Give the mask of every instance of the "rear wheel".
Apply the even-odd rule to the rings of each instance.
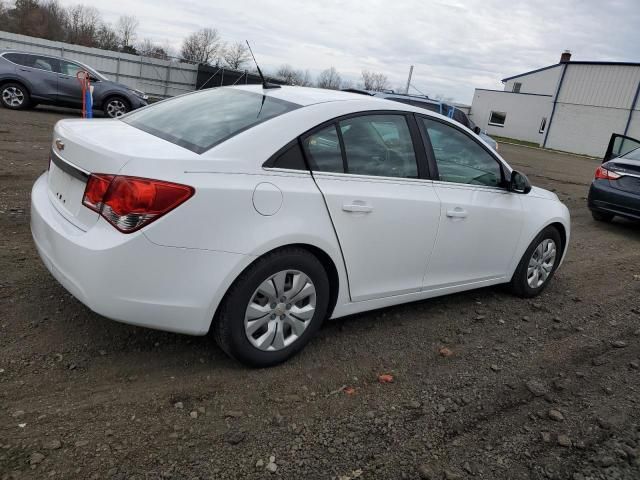
[[[265,367],[283,362],[301,350],[309,341],[321,325],[327,312],[329,300],[329,280],[323,266],[316,257],[304,249],[291,247],[279,250],[266,255],[258,260],[242,273],[225,296],[213,326],[216,341],[225,352],[243,363],[258,367]]]
[[[524,254],[512,278],[510,285],[512,292],[519,296],[526,298],[534,297],[540,294],[550,281],[554,274],[562,255],[562,239],[558,230],[554,226],[549,226],[539,233],[530,245]]]
[[[607,212],[604,212],[592,210],[591,213],[594,220],[602,222],[611,222],[615,215]]]
[[[128,102],[124,98],[118,97],[111,97],[106,100],[104,105],[103,110],[106,115],[111,118],[116,118],[121,116],[125,114],[131,110],[130,106]]]
[[[30,106],[30,96],[28,90],[22,85],[18,83],[5,83],[0,88],[0,101],[5,108],[14,109],[14,110],[25,109]]]

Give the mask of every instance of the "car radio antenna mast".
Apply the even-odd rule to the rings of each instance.
[[[263,74],[262,73],[260,68],[253,53],[250,45],[248,41],[249,40],[245,40],[249,49],[249,51],[252,57],[257,68],[258,73],[261,78],[262,82],[262,85],[263,89],[281,88],[280,85],[275,84],[267,82]]]

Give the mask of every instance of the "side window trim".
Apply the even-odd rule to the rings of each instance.
[[[344,140],[339,122],[337,120],[334,124],[337,134],[340,148],[343,167],[343,174],[349,174],[348,161],[347,163],[346,150]]]
[[[496,187],[481,185],[473,185],[461,183],[447,182],[446,183],[450,184],[467,186],[494,189],[506,190],[506,180],[507,166],[498,158],[494,154],[489,148],[478,142],[473,137],[453,123],[445,122],[437,118],[422,114],[416,113],[416,117],[423,118],[446,125],[451,128],[453,128],[464,134],[472,141],[482,148],[492,159],[498,163],[501,174],[501,185]],[[424,141],[430,166],[434,169],[433,180],[440,182],[439,177],[439,173],[432,144],[424,126],[420,126],[420,130]]]

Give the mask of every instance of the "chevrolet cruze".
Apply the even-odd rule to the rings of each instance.
[[[265,88],[258,86],[216,88],[176,97],[115,119],[61,120],[55,127],[48,171],[37,180],[32,191],[32,234],[40,256],[51,273],[76,298],[101,315],[130,324],[201,336],[211,329],[222,350],[248,365],[267,366],[283,361],[304,347],[326,319],[496,284],[508,284],[515,294],[529,298],[543,291],[566,254],[570,231],[569,212],[553,193],[531,186],[524,174],[515,171],[474,133],[448,118],[410,105],[350,93],[299,87]]]

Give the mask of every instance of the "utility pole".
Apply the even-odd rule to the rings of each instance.
[[[411,64],[410,68],[406,86],[405,90],[405,94],[408,94],[412,76],[414,66],[412,65]]]

